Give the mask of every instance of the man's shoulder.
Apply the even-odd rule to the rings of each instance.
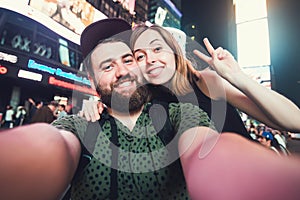
[[[171,102],[173,103],[169,103],[169,110],[171,109],[180,110],[191,109],[195,111],[196,112],[204,112],[200,107],[195,105],[191,103],[181,102]]]
[[[72,132],[73,133],[79,136],[80,135],[81,135],[84,133],[87,126],[88,125],[88,121],[84,118],[74,114],[72,115],[67,115],[60,118],[51,123],[51,125],[52,125],[60,129],[61,129]]]
[[[55,123],[53,121],[53,124],[74,124],[82,123],[86,124],[89,122],[86,119],[80,116],[75,114],[70,114],[72,115],[66,115],[56,120],[55,119]]]

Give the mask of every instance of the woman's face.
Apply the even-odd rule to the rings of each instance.
[[[149,83],[157,85],[161,84],[165,84],[169,82],[174,75],[176,71],[176,65],[174,52],[172,50],[167,44],[162,37],[157,31],[151,30],[147,30],[142,33],[136,41],[134,45],[134,56],[136,59],[144,77]]]

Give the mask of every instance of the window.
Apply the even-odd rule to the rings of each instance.
[[[269,35],[267,15],[266,0],[235,0],[236,16],[237,38],[237,59],[241,67],[246,67],[269,66],[270,64],[270,54]]]

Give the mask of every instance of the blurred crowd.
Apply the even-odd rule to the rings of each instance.
[[[257,122],[254,120],[249,120],[248,124],[246,124],[248,132],[253,139],[254,140],[258,142],[267,148],[268,148],[273,151],[277,154],[281,156],[286,156],[290,154],[290,153],[287,147],[287,140],[289,136],[289,132],[285,131],[281,131],[273,129],[261,123]]]
[[[23,104],[25,105],[20,105],[15,108],[11,105],[7,105],[5,110],[0,112],[2,114],[0,120],[0,125],[1,129],[7,129],[28,124],[40,122],[48,123],[48,124],[52,123],[55,119],[59,119],[61,117],[72,114],[76,114],[79,110],[78,107],[71,104],[53,100],[48,102],[39,101],[35,101],[31,98],[27,98],[29,99]]]
[[[40,122],[48,123],[48,124],[52,123],[55,119],[59,119],[61,117],[72,114],[76,114],[79,112],[79,108],[71,104],[67,104],[56,101],[45,102],[39,101],[35,101],[31,98],[29,98],[24,105],[20,105],[14,109],[12,105],[7,105],[6,110],[3,112],[1,122],[1,129],[7,129],[28,124]],[[290,153],[287,147],[287,140],[290,134],[289,132],[285,131],[281,131],[273,129],[255,120],[251,119],[244,120],[244,122],[248,132],[252,139],[273,151],[277,154],[281,156],[285,156],[290,154]]]

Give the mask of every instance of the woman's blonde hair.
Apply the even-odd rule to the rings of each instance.
[[[192,91],[192,88],[190,82],[192,79],[192,74],[190,70],[188,69],[187,65],[189,64],[182,52],[182,51],[179,45],[175,39],[170,32],[169,32],[162,27],[157,25],[154,25],[148,26],[144,24],[139,24],[134,27],[134,28],[130,41],[130,48],[133,49],[136,42],[140,35],[147,30],[153,30],[159,33],[167,44],[172,50],[174,52],[175,58],[176,68],[176,72],[171,81],[170,80],[171,86],[171,90],[177,95],[184,95]]]

